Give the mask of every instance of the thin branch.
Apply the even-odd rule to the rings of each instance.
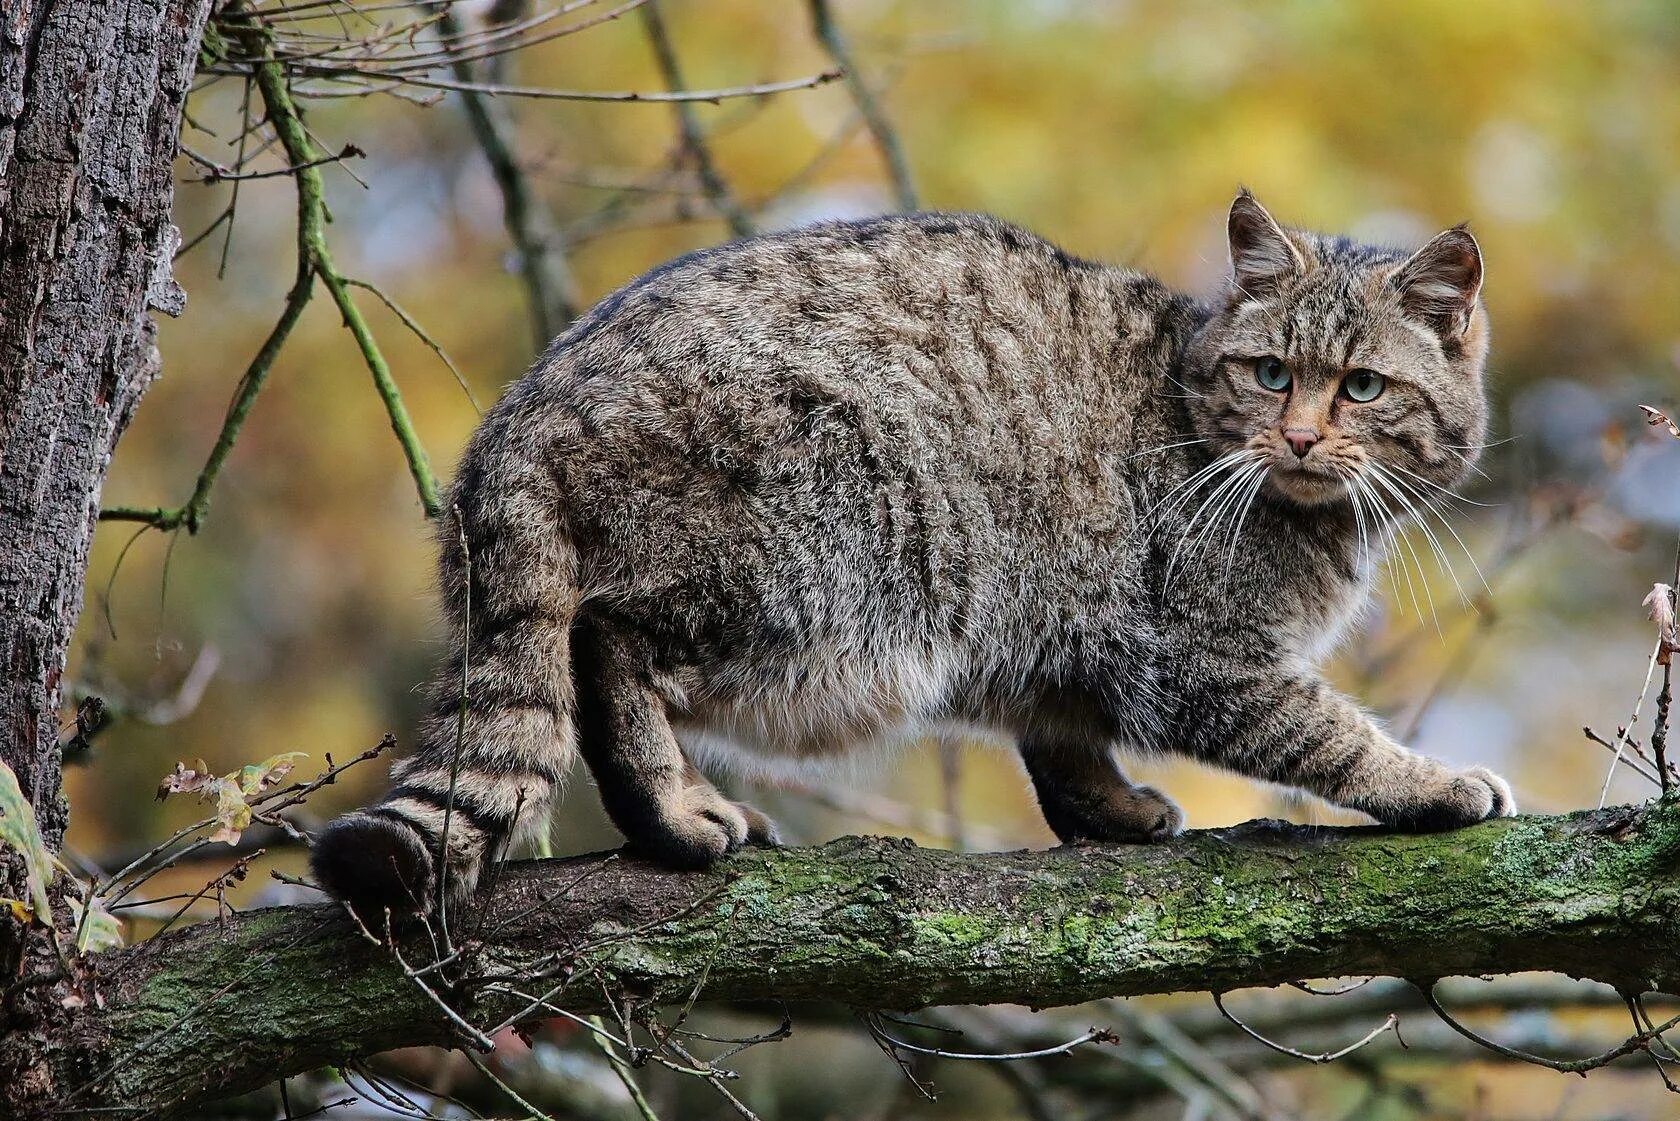
[[[1609,790],[1616,773],[1616,763],[1622,759],[1625,746],[1633,728],[1637,723],[1644,699],[1650,688],[1656,666],[1663,651],[1663,643],[1660,638],[1653,649],[1640,693],[1635,701],[1631,718],[1619,733],[1614,750],[1615,760],[1606,776],[1598,803],[1598,808],[1602,808],[1607,800]]]
[[[634,1077],[634,1073],[630,1066],[604,1038],[605,1029],[597,1016],[589,1019],[597,1030],[585,1033],[586,1037],[602,1054],[630,1097],[643,1121],[661,1121],[645,1097]]]
[[[504,1081],[492,1072],[480,1057],[469,1052],[463,1052],[474,1067],[513,1101],[521,1109],[526,1111],[528,1118],[535,1118],[541,1121],[555,1121],[549,1115],[536,1107],[515,1091]]]
[[[520,275],[525,286],[536,350],[541,351],[577,314],[581,302],[567,261],[563,237],[553,214],[532,186],[517,154],[517,130],[508,105],[474,88],[462,88],[459,92],[472,134],[484,155],[502,197],[504,225],[518,255]],[[470,87],[475,77],[471,61],[464,58],[451,58],[451,67],[457,79]],[[446,34],[459,25],[452,10],[446,8],[438,28]]]
[[[835,20],[828,0],[808,0],[814,31],[843,76],[852,98],[864,121],[885,164],[892,182],[895,201],[899,210],[907,212],[918,209],[919,203],[908,161],[896,132],[876,96],[864,79]]]
[[[359,347],[401,446],[427,518],[435,517],[441,509],[438,484],[386,361],[366,321],[350,296],[347,282],[334,263],[326,238],[323,185],[318,167],[307,166],[322,155],[304,127],[290,92],[285,67],[273,59],[266,30],[246,23],[241,33],[246,45],[257,58],[254,75],[269,118],[291,161],[300,167],[295,177],[300,194],[300,237],[308,242],[315,271],[326,286]]]
[[[1434,994],[1434,982],[1416,982],[1417,986],[1431,1010],[1455,1032],[1474,1043],[1506,1058],[1543,1067],[1564,1073],[1587,1074],[1635,1051],[1649,1051],[1652,1040],[1659,1040],[1664,1033],[1680,1025],[1680,1015],[1676,1015],[1659,1025],[1642,1029],[1615,1046],[1598,1055],[1576,1060],[1559,1060],[1505,1046],[1476,1033],[1450,1015]]]
[[[355,158],[364,158],[367,153],[353,144],[346,144],[339,153],[324,155],[304,163],[281,168],[254,172],[237,171],[196,156],[195,161],[207,167],[207,173],[193,182],[204,184],[213,184],[226,181],[251,180],[294,176],[302,171]]]
[[[1385,1033],[1393,1030],[1398,1038],[1399,1016],[1391,1012],[1384,1022],[1353,1043],[1336,1051],[1320,1053],[1306,1053],[1276,1042],[1257,1032],[1226,1009],[1221,993],[1215,992],[1212,996],[1213,1002],[1224,1017],[1247,1035],[1274,1051],[1316,1064],[1323,1064],[1336,1061],[1363,1048]]]
[[[1622,766],[1626,767],[1660,787],[1661,783],[1655,772],[1638,762],[1632,757],[1622,754],[1618,759]],[[1587,739],[1613,752],[1617,752],[1617,743],[1602,737],[1589,726],[1584,726],[1582,730]],[[1629,739],[1625,741],[1626,746],[1632,748],[1636,756],[1649,763],[1636,741]]]
[[[814,88],[839,79],[840,73],[832,70],[793,79],[710,89],[677,91],[585,91],[458,81],[409,75],[389,79],[329,68],[302,66],[295,72],[299,78],[330,78],[346,82],[387,80],[423,88],[450,91],[470,90],[494,96],[520,97],[541,100],[563,100],[608,103],[648,103],[699,102],[715,104],[735,98],[754,98]],[[206,73],[245,74],[243,69],[211,68]]]
[[[732,233],[739,238],[754,233],[754,225],[718,169],[691,101],[697,99],[684,96],[686,87],[678,60],[656,0],[650,0],[640,10],[647,36],[671,100],[675,102],[675,112],[684,148],[693,162],[705,196],[727,223]]]
[[[366,280],[346,277],[346,283],[373,293],[387,306],[420,341],[430,349],[448,369],[476,412],[481,416],[484,411],[462,372],[437,340],[426,331],[415,318],[380,287]]]
[[[1007,1053],[956,1052],[940,1048],[923,1047],[894,1037],[879,1026],[879,1017],[871,1015],[863,1019],[871,1032],[878,1040],[895,1049],[940,1058],[973,1061],[1018,1061],[1036,1059],[1062,1054],[1089,1043],[1117,1044],[1120,1040],[1111,1030],[1093,1027],[1077,1037],[1056,1045],[1030,1051]]]

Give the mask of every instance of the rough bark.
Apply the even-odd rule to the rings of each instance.
[[[105,473],[116,440],[159,366],[149,310],[178,311],[183,298],[168,269],[177,234],[170,222],[172,169],[182,109],[209,0],[8,0],[0,17],[0,758],[16,773],[50,847],[58,848],[68,814],[60,794],[58,739],[61,679],[82,600],[85,569]],[[19,1066],[20,1047],[0,1046],[0,1103],[42,1075]],[[29,998],[8,998],[0,1013],[0,1039],[29,1027]],[[0,925],[0,978],[19,969],[17,927]],[[0,896],[18,896],[17,867],[0,856]]]
[[[1241,988],[1321,975],[1378,974],[1417,978],[1546,970],[1603,980],[1627,991],[1676,990],[1680,965],[1672,951],[1680,932],[1680,805],[1496,821],[1448,835],[1418,836],[1260,824],[1191,834],[1165,845],[966,855],[877,839],[848,839],[813,849],[745,852],[709,874],[668,873],[620,856],[512,864],[468,927],[455,933],[482,946],[463,993],[488,972],[569,964],[573,981],[555,1000],[576,1013],[602,1009],[606,995],[638,1005],[686,1001],[702,982],[704,999],[824,1000],[892,1010],[950,1003],[1065,1004],[1114,995]],[[450,1042],[452,1027],[384,950],[366,943],[330,906],[260,911],[171,934],[98,961],[104,1011],[86,1010],[56,1062],[61,1085],[76,1087],[66,1105],[174,1111],[343,1058],[406,1044]],[[461,1007],[481,1027],[512,1011],[505,996]],[[430,960],[420,939],[405,950],[411,966]]]

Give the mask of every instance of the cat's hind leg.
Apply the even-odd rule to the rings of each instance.
[[[626,838],[629,848],[671,867],[685,869],[703,868],[745,844],[776,844],[775,825],[755,808],[728,800],[713,787],[686,758],[673,733],[664,699],[653,686],[646,656],[637,639],[615,634],[608,625],[583,617],[573,630],[573,665],[576,676],[579,750],[594,776],[606,812]]]
[[[1182,830],[1183,816],[1176,804],[1152,787],[1133,784],[1118,766],[1113,748],[1105,744],[1074,744],[1028,738],[1023,739],[1020,750],[1046,821],[1064,844],[1079,841],[1149,842],[1172,837]]]

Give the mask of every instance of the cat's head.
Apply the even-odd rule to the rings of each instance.
[[[1198,435],[1211,441],[1212,450],[1266,476],[1266,491],[1303,506],[1346,500],[1351,488],[1361,486],[1392,510],[1401,496],[1415,503],[1460,479],[1473,463],[1484,436],[1486,410],[1482,379],[1489,330],[1480,297],[1483,273],[1479,246],[1463,226],[1445,231],[1412,254],[1283,227],[1245,190],[1233,201],[1227,222],[1232,273],[1228,291],[1188,350],[1185,385]]]

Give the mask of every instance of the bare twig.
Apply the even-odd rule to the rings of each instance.
[[[1608,796],[1609,789],[1616,773],[1616,765],[1622,758],[1625,747],[1632,729],[1637,723],[1644,699],[1649,690],[1663,645],[1660,638],[1651,654],[1641,691],[1635,701],[1631,718],[1626,725],[1622,727],[1616,741],[1614,750],[1615,760],[1606,776],[1597,807],[1602,808]]]
[[[642,1092],[629,1065],[603,1037],[605,1030],[597,1017],[591,1017],[590,1021],[597,1030],[585,1034],[591,1043],[599,1050],[629,1095],[643,1121],[661,1121]]]
[[[753,223],[734,195],[716,165],[691,101],[695,99],[678,96],[685,93],[686,87],[675,51],[668,34],[656,0],[651,0],[640,8],[645,30],[674,107],[683,146],[694,166],[706,198],[724,219],[735,236],[746,236],[754,231]]]
[[[1644,753],[1637,742],[1631,739],[1625,740],[1625,745],[1630,748],[1639,759],[1644,760],[1643,764],[1626,755],[1619,756],[1620,765],[1628,768],[1654,784],[1661,785],[1656,773],[1647,766],[1651,761]],[[1582,730],[1588,740],[1604,747],[1614,753],[1617,749],[1617,742],[1604,738],[1589,726],[1584,726]],[[1623,730],[1618,729],[1618,739]]]
[[[893,185],[895,203],[902,212],[918,209],[918,200],[907,158],[892,125],[874,93],[864,79],[835,20],[828,0],[808,0],[815,33],[844,77],[850,94],[870,133],[886,167]]]
[[[1093,1027],[1080,1035],[1057,1045],[1029,1051],[1009,1053],[976,1053],[951,1051],[941,1048],[930,1048],[910,1043],[892,1036],[880,1024],[880,1017],[871,1013],[863,1017],[864,1023],[877,1040],[894,1049],[934,1057],[960,1060],[983,1061],[1018,1061],[1043,1058],[1064,1053],[1089,1043],[1117,1044],[1120,1039],[1109,1029]]]
[[[458,91],[474,138],[485,157],[502,198],[504,224],[518,256],[520,276],[525,287],[536,349],[540,350],[576,316],[580,301],[567,261],[562,235],[550,209],[532,187],[518,156],[516,126],[506,104],[472,87]],[[475,77],[471,60],[453,57],[450,64],[457,79],[470,85]],[[445,9],[439,29],[446,33],[459,25],[452,11]]]
[[[367,290],[377,296],[421,342],[431,350],[448,369],[476,412],[482,416],[484,410],[462,372],[437,340],[426,331],[417,320],[380,287],[366,280],[346,277],[346,283]]]
[[[460,81],[403,74],[388,81],[392,84],[404,84],[445,91],[470,90],[494,96],[519,97],[540,100],[563,100],[604,103],[636,103],[659,104],[678,102],[718,103],[735,98],[754,98],[814,88],[838,79],[842,75],[832,70],[794,79],[697,90],[671,91],[584,91]],[[345,82],[365,81],[381,77],[305,65],[296,71],[299,77],[326,77]],[[211,68],[208,73],[245,73],[239,69]]]
[[[1211,995],[1215,1005],[1223,1016],[1247,1035],[1270,1049],[1311,1063],[1322,1064],[1336,1061],[1363,1048],[1385,1033],[1393,1030],[1400,1039],[1398,1032],[1399,1016],[1391,1012],[1384,1022],[1364,1036],[1345,1047],[1335,1051],[1319,1053],[1306,1053],[1276,1042],[1259,1033],[1239,1019],[1226,1008],[1223,1002],[1223,994],[1215,992]]]
[[[1652,1041],[1660,1039],[1664,1033],[1680,1025],[1680,1015],[1676,1015],[1659,1025],[1643,1028],[1617,1045],[1598,1055],[1576,1060],[1559,1060],[1505,1046],[1478,1034],[1451,1016],[1434,994],[1434,982],[1415,982],[1429,1007],[1451,1028],[1466,1039],[1506,1058],[1543,1067],[1564,1073],[1582,1074],[1603,1067],[1620,1058],[1638,1051],[1649,1051]]]

